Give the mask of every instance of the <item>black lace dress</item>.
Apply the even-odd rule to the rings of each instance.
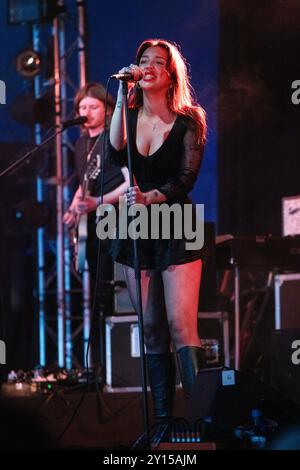
[[[188,194],[192,189],[198,175],[203,155],[203,147],[197,144],[193,127],[195,123],[189,118],[178,115],[170,132],[160,148],[153,154],[145,157],[138,152],[136,145],[136,134],[138,110],[133,108],[129,113],[130,117],[130,126],[132,134],[133,154],[133,172],[140,190],[144,193],[156,188],[168,198],[164,204],[170,205],[177,203],[183,208],[183,204],[192,204]],[[169,239],[165,239],[161,236],[157,239],[138,239],[138,250],[141,269],[165,270],[168,266],[182,264],[203,258],[205,249],[186,249],[186,242],[193,242],[186,238],[184,228],[180,239],[174,236],[174,224],[171,224]],[[118,227],[116,239],[112,242],[110,252],[115,261],[134,267],[132,241],[129,237],[125,240],[118,237],[119,232]],[[109,156],[116,165],[123,166],[127,164],[127,149],[117,151],[110,143],[109,148]],[[193,205],[193,227],[195,228],[196,209]],[[147,206],[149,221],[149,234],[151,223],[150,206]]]

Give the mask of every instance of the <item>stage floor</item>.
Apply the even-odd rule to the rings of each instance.
[[[36,395],[23,397],[5,396],[0,396],[1,434],[5,437],[0,446],[3,450],[5,445],[11,448],[22,446],[26,435],[26,442],[30,442],[32,432],[32,441],[37,442],[37,433],[41,437],[34,420],[38,419],[39,423],[49,436],[49,441],[62,448],[75,449],[120,449],[124,448],[129,449],[143,432],[143,428],[142,395],[136,392],[114,393],[103,392],[99,395],[96,391],[87,393],[72,423],[57,444],[57,440],[67,425],[82,396],[79,392],[68,392],[61,390],[52,394]],[[182,390],[176,390],[175,416],[184,416],[185,402]],[[149,417],[150,425],[153,425],[153,411],[151,397],[148,392],[149,408]],[[33,426],[28,425],[32,418]]]

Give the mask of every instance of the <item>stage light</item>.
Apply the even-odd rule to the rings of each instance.
[[[7,0],[8,24],[12,25],[27,24],[37,24],[51,22],[54,17],[60,12],[65,10],[65,8],[58,5],[58,0]]]
[[[39,56],[37,52],[32,49],[26,49],[19,54],[16,59],[16,67],[18,72],[23,76],[27,78],[32,78],[39,74],[40,72],[41,61]]]

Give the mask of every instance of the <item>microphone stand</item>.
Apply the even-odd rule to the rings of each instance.
[[[17,160],[10,165],[4,170],[0,173],[0,177],[5,176],[11,174],[21,168],[21,166],[29,161],[29,160],[35,152],[43,147],[58,135],[62,133],[68,126],[64,126],[51,135],[41,143],[37,145],[32,149],[22,156]]]
[[[139,341],[141,360],[142,389],[143,393],[143,406],[144,426],[146,441],[146,449],[150,450],[149,416],[148,409],[147,385],[146,370],[146,365],[144,345],[144,333],[142,309],[141,286],[141,277],[138,253],[138,247],[137,243],[138,241],[135,237],[131,242],[133,243],[134,255],[134,268],[136,284],[137,313],[138,317],[139,333]],[[132,151],[131,130],[129,124],[128,94],[128,85],[126,81],[121,82],[123,86],[122,90],[124,99],[125,115],[125,121],[127,140],[128,164],[130,187],[134,186],[132,166]]]

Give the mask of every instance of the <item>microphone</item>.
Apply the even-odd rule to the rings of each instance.
[[[123,81],[138,81],[142,79],[143,77],[143,71],[137,66],[135,65],[130,67],[131,71],[130,72],[126,72],[114,74],[110,76],[110,78]]]
[[[86,116],[79,116],[79,117],[62,122],[62,125],[63,129],[73,126],[77,125],[81,125],[88,121]]]

